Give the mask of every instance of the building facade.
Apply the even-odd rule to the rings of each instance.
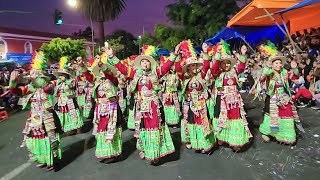
[[[50,43],[51,39],[59,37],[64,39],[69,37],[72,38],[71,36],[51,33],[41,32],[26,30],[3,27],[0,27],[0,60],[8,60],[12,59],[14,61],[29,61],[31,55],[33,51],[40,48],[43,43]],[[94,44],[93,42],[85,41],[86,48],[87,52],[87,57],[91,57],[92,48]]]

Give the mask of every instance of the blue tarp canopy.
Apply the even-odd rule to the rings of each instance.
[[[320,3],[320,0],[307,0],[303,1],[295,5],[290,7],[274,13],[274,14],[283,13],[293,10],[307,6],[317,3]]]
[[[268,39],[272,41],[272,42],[276,42],[277,40],[276,36],[280,36],[282,41],[283,40],[285,36],[280,29],[276,26],[263,27],[245,26],[233,26],[229,28],[225,28],[211,38],[206,40],[205,42],[214,45],[218,43],[222,39],[226,41],[238,38],[240,41],[242,36],[250,45],[254,45],[255,42],[259,42],[264,39]]]
[[[158,52],[159,55],[168,56],[170,55],[170,51],[166,49],[159,49]]]

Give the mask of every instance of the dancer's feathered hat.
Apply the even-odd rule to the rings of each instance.
[[[53,74],[57,77],[62,74],[63,74],[67,75],[71,77],[73,75],[70,73],[70,69],[71,65],[69,57],[65,56],[61,57],[59,61],[58,70]]]
[[[30,62],[31,68],[31,74],[32,74],[36,77],[41,77],[47,80],[48,81],[50,81],[50,77],[44,75],[44,69],[45,71],[48,67],[47,64],[47,60],[43,51],[34,51],[32,55],[33,55],[33,57],[31,63]],[[32,76],[27,76],[30,77]]]
[[[181,58],[180,63],[184,71],[187,71],[188,66],[192,64],[197,64],[201,65],[202,63],[197,59],[195,50],[194,49],[192,42],[189,40],[185,40],[181,42],[180,48]]]
[[[279,53],[275,45],[275,44],[270,41],[267,41],[269,42],[265,45],[260,45],[259,48],[260,53],[264,54],[268,56],[268,61],[275,62],[273,61],[280,60],[284,66],[285,63],[286,65],[286,58]]]
[[[230,67],[233,67],[236,63],[236,59],[231,56],[230,45],[226,42],[223,40],[221,40],[216,46],[215,44],[214,50],[215,54],[217,53],[219,46],[221,46],[221,50],[220,52],[221,56],[220,60],[221,62],[224,61],[229,61],[230,63]]]
[[[134,64],[136,68],[137,69],[141,69],[141,61],[144,60],[149,60],[151,64],[151,69],[154,70],[158,65],[155,59],[157,59],[158,55],[158,50],[160,50],[156,47],[151,45],[144,45],[142,49],[141,55],[137,56],[135,59]]]

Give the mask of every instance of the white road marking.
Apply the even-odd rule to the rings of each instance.
[[[21,173],[21,172],[32,164],[32,161],[29,161],[25,163],[16,168],[4,176],[0,178],[0,180],[9,180],[15,177]]]

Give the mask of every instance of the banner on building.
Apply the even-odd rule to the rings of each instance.
[[[11,53],[7,53],[6,58],[6,59],[11,60],[15,63],[21,65],[23,65],[30,64],[32,59],[32,54],[25,54]]]

